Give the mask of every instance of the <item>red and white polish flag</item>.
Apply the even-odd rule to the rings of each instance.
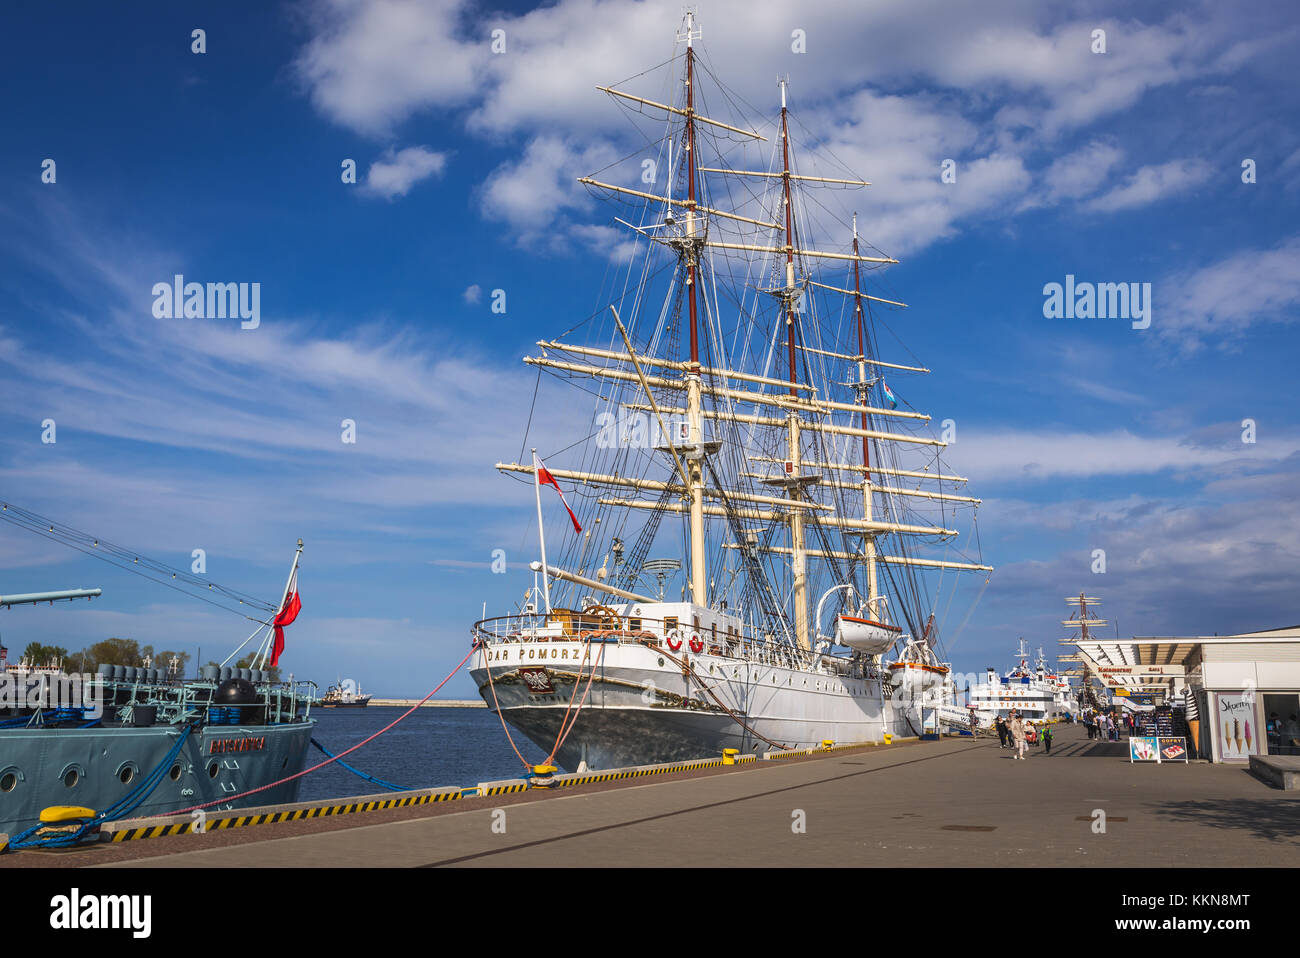
[[[534,462],[537,485],[547,484],[552,485],[558,493],[565,508],[570,518],[576,533],[581,533],[582,529],[573,511],[569,506],[558,483],[545,467],[542,461],[534,454]]]
[[[275,636],[272,652],[269,662],[270,667],[276,667],[285,646],[283,631],[284,627],[294,622],[299,613],[301,606],[297,585],[298,571],[296,566],[293,571],[283,607],[273,621]]]

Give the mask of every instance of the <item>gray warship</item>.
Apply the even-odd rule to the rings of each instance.
[[[104,665],[88,680],[65,675],[59,664],[10,663],[3,658],[0,669],[0,831],[15,835],[39,823],[42,810],[57,806],[77,806],[98,811],[112,808],[149,783],[153,787],[131,813],[135,816],[162,814],[215,801],[214,809],[230,809],[242,803],[232,797],[302,771],[316,721],[309,716],[316,686],[306,681],[271,682],[265,670],[204,667],[198,680],[176,679],[170,669]],[[100,589],[0,596],[0,606],[92,597]],[[245,805],[290,802],[297,797],[299,778],[243,799]]]
[[[96,674],[67,674],[62,662],[11,661],[0,645],[0,829],[20,848],[34,827],[85,831],[113,819],[163,814],[206,805],[208,812],[295,801],[301,779],[283,781],[303,769],[316,722],[310,711],[319,698],[316,683],[303,680],[280,681],[271,669],[204,665],[196,678],[184,678],[174,657],[169,668],[158,668],[148,659],[138,666],[100,664]],[[296,571],[302,547],[300,539],[288,586],[273,621],[270,616],[243,645],[266,629],[266,648],[251,660],[254,665],[267,663],[273,635],[279,652],[282,628],[297,615]],[[17,605],[95,598],[101,589],[79,589],[0,596],[0,610]]]

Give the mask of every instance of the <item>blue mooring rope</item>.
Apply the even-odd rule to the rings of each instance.
[[[97,827],[105,821],[115,820],[126,817],[146,801],[177,757],[194,727],[186,725],[177,740],[162,762],[145,777],[137,788],[109,808],[96,814],[94,818],[82,823],[76,831],[60,832],[45,836],[33,837],[43,828],[49,827],[45,822],[35,825],[16,836],[10,841],[10,847],[16,849],[36,847],[64,847],[77,844],[89,829]]]
[[[367,781],[392,791],[403,791],[414,790],[413,786],[403,786],[381,780],[367,774],[355,768],[340,760],[320,743],[312,737],[311,744],[329,758],[334,759],[338,765]]]

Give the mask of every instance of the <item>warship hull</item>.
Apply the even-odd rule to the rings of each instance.
[[[58,804],[105,809],[129,795],[164,761],[182,732],[174,726],[122,727],[83,729],[57,728],[0,730],[0,832],[15,834],[37,823],[41,810]],[[131,816],[159,815],[222,799],[283,779],[303,769],[315,724],[310,720],[276,725],[211,725],[195,730],[147,800]],[[244,806],[293,802],[297,797],[300,778],[235,802],[213,806],[209,812]]]

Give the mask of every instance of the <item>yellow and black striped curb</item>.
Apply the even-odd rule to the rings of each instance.
[[[525,791],[529,789],[529,783],[524,780],[506,780],[502,781],[479,783],[476,789],[466,790],[472,793],[466,797],[478,796],[483,797],[507,794]]]
[[[819,746],[802,749],[778,752],[769,752],[763,757],[767,760],[777,760],[851,750],[875,747],[884,747],[888,743],[872,741],[865,742],[838,744],[827,747]],[[909,736],[905,737],[894,737],[889,744],[910,741],[918,740],[918,736]]]
[[[5,853],[8,849],[10,838],[8,834],[0,833],[0,854]]]
[[[554,782],[554,786],[562,787],[652,775],[707,768],[720,767],[726,764],[723,759],[714,759],[675,764],[650,766],[606,772],[559,777]],[[757,755],[735,756],[735,765],[757,762]]]
[[[224,814],[220,817],[208,817],[203,823],[190,819],[152,824],[138,825],[131,821],[105,824],[101,833],[109,842],[120,842],[138,839],[237,828],[249,826],[310,819],[403,807],[411,807],[442,801],[459,800],[468,791],[456,788],[405,796],[357,802],[292,808],[276,811],[238,815]]]
[[[531,787],[542,788],[558,788],[638,777],[723,766],[724,760],[719,758],[629,768],[590,773],[573,773],[557,775],[550,778],[535,778],[532,782],[517,780],[503,780],[479,783],[477,790],[478,796],[492,796],[525,791]],[[736,756],[736,765],[757,762],[757,756],[753,755]]]

